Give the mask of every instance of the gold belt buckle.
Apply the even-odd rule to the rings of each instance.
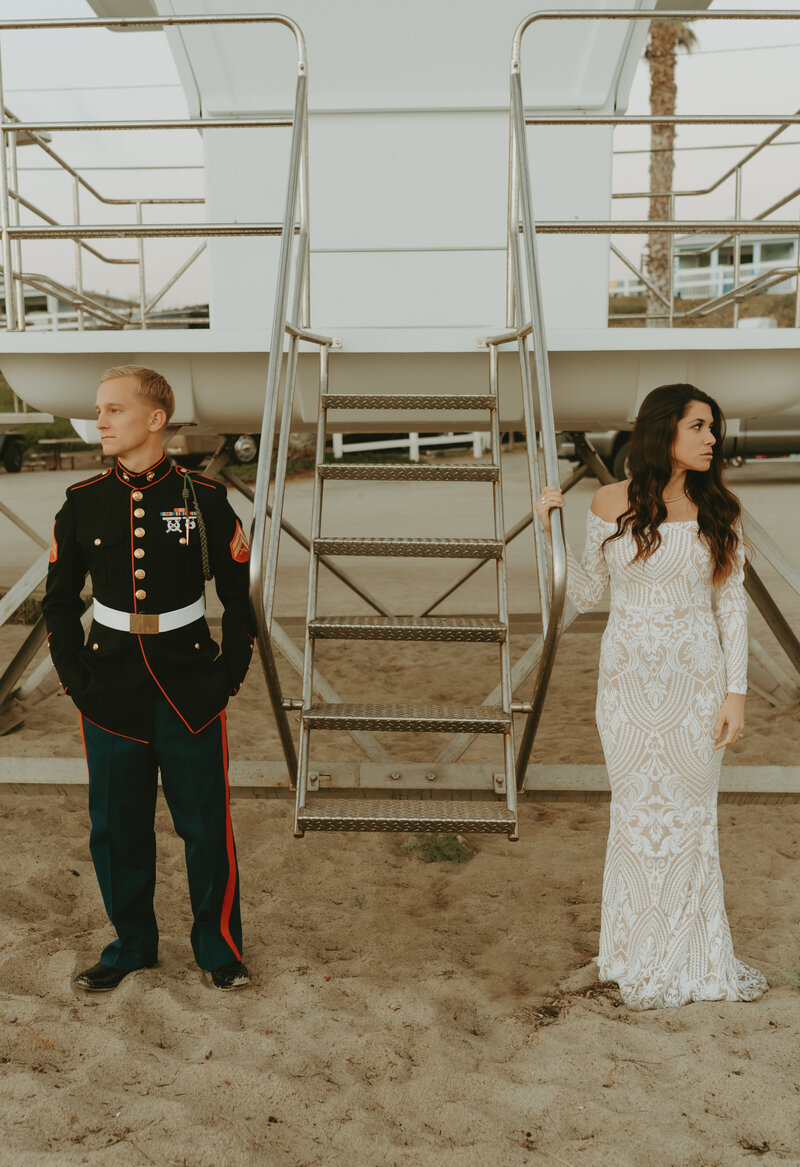
[[[130,632],[137,635],[148,634],[157,634],[159,631],[159,614],[154,614],[132,613],[130,616]]]

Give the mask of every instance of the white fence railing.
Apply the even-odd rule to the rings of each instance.
[[[734,288],[734,269],[731,264],[705,268],[675,269],[674,286],[676,298],[692,299],[719,297]],[[645,294],[645,287],[635,275],[610,280],[609,288],[611,296],[639,296]],[[739,284],[743,284],[756,277],[769,274],[777,267],[774,262],[741,264]],[[781,294],[793,292],[795,280],[791,277],[768,288],[770,293]],[[795,259],[786,262],[794,267]]]
[[[417,433],[410,433],[405,437],[400,436],[372,441],[344,441],[344,434],[334,433],[332,437],[332,447],[334,458],[340,459],[347,453],[386,450],[408,450],[410,462],[419,462],[421,448],[425,447],[472,444],[473,457],[478,458],[490,449],[490,434],[481,432],[424,436]]]

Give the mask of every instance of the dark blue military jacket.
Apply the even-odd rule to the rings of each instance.
[[[191,474],[205,526],[210,564],[223,608],[221,653],[203,617],[172,631],[144,635],[112,629],[94,620],[84,645],[80,593],[90,572],[94,597],[109,608],[136,614],[163,613],[187,606],[205,594],[201,542],[194,499],[187,506],[183,496],[184,472],[164,457],[147,471],[134,475],[119,462],[101,474],[71,486],[55,521],[43,610],[48,630],[51,656],[62,684],[84,716],[106,730],[148,742],[152,736],[153,698],[159,689],[194,733],[216,717],[242,683],[251,659],[254,629],[249,604],[248,543],[222,483]]]

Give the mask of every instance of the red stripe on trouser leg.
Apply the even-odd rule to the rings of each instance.
[[[225,788],[225,817],[226,845],[229,868],[228,878],[224,895],[220,923],[221,934],[235,955],[237,960],[241,960],[241,954],[231,936],[229,923],[237,879],[237,868],[230,810],[230,797],[228,773],[228,753],[225,711],[219,714],[222,743],[223,765]]]

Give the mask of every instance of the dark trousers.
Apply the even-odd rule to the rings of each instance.
[[[111,733],[82,717],[82,728],[89,772],[90,848],[105,907],[118,938],[102,952],[102,962],[127,971],[156,962],[158,946],[158,931],[153,907],[156,867],[155,814],[158,772],[176,831],[184,842],[193,922],[191,942],[197,964],[208,971],[240,958],[242,945],[238,873],[229,804],[227,739],[224,711],[199,733],[192,733],[161,694],[156,695],[153,742],[142,742]]]

